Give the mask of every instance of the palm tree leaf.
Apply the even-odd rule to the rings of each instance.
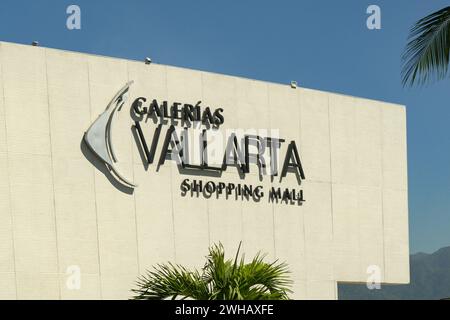
[[[131,290],[136,294],[133,299],[184,299],[188,298],[202,300],[251,300],[288,299],[289,288],[291,283],[287,275],[287,264],[278,262],[268,263],[264,262],[265,255],[257,254],[250,263],[245,263],[243,253],[239,260],[240,244],[234,260],[226,260],[223,246],[219,243],[210,247],[206,262],[200,273],[198,270],[190,271],[182,266],[169,263],[156,266],[138,279],[137,284],[137,289]]]
[[[407,46],[402,57],[403,64],[402,71],[402,82],[404,86],[416,84],[414,83],[423,84],[432,80],[440,80],[446,77],[449,63],[450,43],[450,6],[433,13],[421,19],[411,28]]]
[[[146,275],[140,277],[137,282],[138,289],[131,290],[136,294],[133,299],[142,300],[178,299],[176,298],[184,299],[188,298],[197,299],[205,299],[209,296],[207,288],[201,278],[201,276],[197,271],[192,272],[181,266],[169,263],[165,265],[158,265],[151,271],[147,271]]]

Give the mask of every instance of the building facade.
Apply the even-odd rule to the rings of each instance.
[[[138,275],[157,263],[171,261],[191,267],[201,267],[210,244],[221,242],[231,258],[242,240],[242,252],[249,258],[259,251],[266,252],[268,260],[278,259],[289,263],[295,299],[337,299],[337,282],[409,283],[409,269],[406,120],[405,108],[399,105],[314,90],[162,65],[0,42],[0,299],[128,299]]]

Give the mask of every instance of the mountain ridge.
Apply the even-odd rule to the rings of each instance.
[[[432,300],[450,298],[450,245],[437,250],[431,254],[420,252],[410,255],[410,283],[406,285],[382,285],[380,290],[369,290],[365,284],[338,284],[338,296],[339,300],[383,300],[392,299],[396,300],[409,299],[415,300],[417,299]]]

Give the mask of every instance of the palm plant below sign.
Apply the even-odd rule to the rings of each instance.
[[[178,299],[213,300],[281,300],[288,299],[289,288],[291,284],[288,274],[287,264],[275,262],[269,263],[264,262],[265,255],[257,254],[250,263],[245,263],[243,254],[239,259],[240,244],[234,260],[226,260],[222,244],[210,246],[206,263],[201,270],[189,270],[182,266],[170,263],[164,264],[159,264],[138,279],[137,288],[132,290],[135,295],[132,299],[145,300]]]

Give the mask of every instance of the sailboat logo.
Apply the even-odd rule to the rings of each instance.
[[[138,187],[135,183],[126,178],[118,169],[115,164],[119,162],[115,154],[111,138],[112,121],[114,115],[124,104],[127,98],[127,94],[131,85],[134,81],[130,81],[121,89],[117,93],[110,102],[103,113],[102,112],[85,133],[83,139],[89,148],[105,165],[110,172],[116,179],[119,182],[125,186],[131,188]]]

